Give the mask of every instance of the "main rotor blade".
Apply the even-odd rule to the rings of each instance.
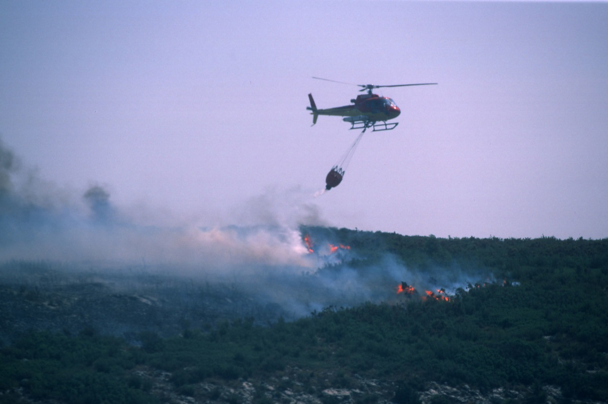
[[[323,78],[315,77],[314,76],[311,78],[315,79],[327,81],[337,83],[349,85],[358,86],[357,84],[350,83],[333,80]]]
[[[414,84],[409,84],[389,85],[370,85],[372,84],[366,85],[358,85],[363,88],[360,91],[370,90],[378,88],[395,87],[410,86],[431,85],[436,85],[439,83],[416,83]]]
[[[436,85],[439,83],[416,83],[414,84],[409,84],[391,85],[375,85],[374,88],[388,87],[392,87],[411,86],[430,85]]]
[[[313,76],[312,78],[315,79],[331,82],[361,87],[361,91],[367,91],[365,90],[371,91],[372,89],[390,87],[414,86],[429,85],[436,85],[439,83],[419,83],[409,84],[387,85],[378,85],[366,84],[368,85],[357,84],[339,81],[323,78]]]

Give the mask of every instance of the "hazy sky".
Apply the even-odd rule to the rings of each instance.
[[[24,163],[37,168],[39,176],[77,194],[95,183],[108,188],[113,203],[127,207],[146,206],[180,216],[197,218],[201,225],[238,224],[243,217],[233,213],[250,203],[281,211],[313,207],[332,226],[445,237],[608,237],[608,3],[341,1],[99,1],[2,1],[0,5],[0,137]],[[438,86],[383,89],[377,93],[391,97],[402,110],[395,131],[365,134],[340,186],[319,197],[312,195],[324,187],[326,174],[359,134],[337,117],[322,117],[313,128],[306,95],[312,91],[319,109],[344,105],[357,95],[357,87],[314,80],[312,75],[353,83],[391,84],[437,82]]]

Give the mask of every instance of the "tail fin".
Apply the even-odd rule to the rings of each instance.
[[[311,108],[310,108],[313,112],[317,110],[317,108],[313,98],[312,94],[309,93],[308,95],[311,106]]]
[[[308,95],[310,103],[311,106],[307,108],[307,109],[312,111],[313,117],[313,125],[315,125],[317,121],[318,117],[317,109],[316,105],[312,96],[313,95],[309,93]]]

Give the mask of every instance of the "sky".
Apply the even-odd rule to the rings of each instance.
[[[307,1],[119,1],[85,2],[69,1],[17,1],[0,3],[0,139],[42,184],[66,198],[79,198],[92,186],[102,186],[115,206],[153,220],[187,221],[202,227],[264,224],[285,216],[296,222],[411,235],[518,238],[549,236],[599,239],[608,235],[608,2],[513,2]],[[376,93],[392,98],[402,111],[394,131],[365,134],[339,187],[315,197],[324,186],[326,174],[359,135],[338,117],[321,116],[314,127],[308,110],[308,93],[312,93],[319,108],[343,106],[358,94],[358,87],[311,79],[315,76],[356,84],[440,83],[436,86],[381,88]]]

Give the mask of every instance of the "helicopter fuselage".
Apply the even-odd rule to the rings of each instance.
[[[354,104],[339,107],[324,109],[317,109],[313,107],[308,108],[313,115],[323,115],[349,117],[361,117],[361,120],[376,121],[385,121],[393,119],[399,116],[401,112],[399,108],[392,99],[385,97],[381,97],[375,94],[362,94],[350,101]]]
[[[313,116],[313,125],[315,125],[319,115],[342,116],[344,121],[351,123],[351,129],[363,129],[363,133],[368,128],[372,128],[373,131],[381,131],[392,130],[399,124],[395,122],[387,123],[387,121],[396,118],[401,112],[393,100],[387,97],[382,97],[372,93],[372,89],[387,87],[403,87],[427,85],[435,85],[438,83],[415,83],[411,84],[392,84],[388,85],[358,84],[355,85],[362,88],[358,91],[367,91],[367,94],[362,94],[351,100],[353,104],[345,106],[326,109],[318,109],[311,94],[309,94],[310,107],[307,108]],[[312,77],[315,79],[345,84],[353,84],[316,77]]]
[[[354,104],[339,107],[324,109],[318,109],[311,94],[309,94],[310,106],[306,108],[313,114],[313,125],[316,124],[319,115],[338,116],[343,117],[343,121],[351,123],[351,129],[363,129],[372,128],[373,131],[393,130],[399,123],[387,123],[386,121],[393,119],[399,116],[401,112],[393,100],[387,97],[382,97],[371,93],[359,95],[350,101]]]

